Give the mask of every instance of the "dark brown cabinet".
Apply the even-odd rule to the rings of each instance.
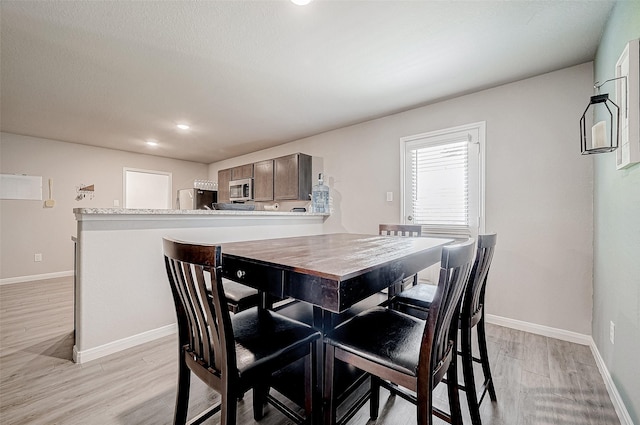
[[[229,182],[231,179],[231,169],[218,170],[218,191],[217,198],[219,203],[226,203],[230,202],[229,193]]]
[[[231,180],[236,180],[252,178],[254,177],[254,168],[253,164],[247,164],[241,166],[235,167],[231,169]]]
[[[300,153],[296,153],[278,158],[261,161],[218,171],[218,203],[230,203],[229,192],[229,182],[235,180],[253,178],[253,201],[308,200],[312,189],[312,156]]]
[[[274,200],[308,200],[312,189],[311,175],[312,171],[312,158],[308,155],[298,153],[274,159]]]
[[[262,161],[253,164],[254,182],[254,201],[270,201],[274,199],[274,161],[271,159]]]

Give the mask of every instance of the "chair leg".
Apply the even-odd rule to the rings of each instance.
[[[489,358],[487,350],[486,335],[485,327],[484,312],[482,316],[477,325],[476,324],[479,346],[481,362],[486,385],[488,386],[488,389],[491,400],[495,402],[497,399],[494,384],[491,373],[489,362]]]
[[[467,323],[463,323],[461,331],[461,358],[463,369],[463,373],[464,383],[467,401],[469,408],[471,419],[473,425],[481,425],[481,420],[474,376],[471,340],[471,330]]]
[[[223,392],[221,399],[221,414],[220,425],[236,425],[237,415],[237,394],[224,394]]]
[[[336,406],[334,399],[334,374],[335,352],[335,347],[329,344],[325,344],[325,364],[324,368],[325,372],[324,381],[323,397],[324,411],[324,419],[323,423],[326,424],[335,425],[337,420]]]
[[[374,376],[371,376],[371,381],[370,410],[370,419],[375,421],[378,417],[380,396],[380,379]]]
[[[184,354],[182,349],[179,350],[179,362],[178,381],[175,410],[174,415],[174,425],[185,425],[187,420],[188,407],[190,387],[191,372],[184,360]]]
[[[433,384],[431,375],[425,377],[424,383],[418,380],[418,391],[417,420],[418,425],[433,425]]]
[[[447,371],[447,383],[451,420],[452,425],[463,425],[458,388],[457,359],[457,348],[454,343],[452,360]]]
[[[264,383],[268,380],[264,379],[261,383],[257,384],[253,387],[253,407],[254,419],[259,422],[264,416],[264,408],[267,402],[268,395],[270,387],[269,385]]]

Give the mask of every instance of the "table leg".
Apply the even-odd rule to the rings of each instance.
[[[317,306],[313,306],[313,327],[321,331],[322,336],[317,345],[316,358],[316,383],[314,399],[318,401],[314,409],[313,424],[319,424],[323,423],[324,417],[324,410],[326,407],[326,403],[323,399],[323,393],[325,378],[325,372],[324,368],[325,360],[324,337],[326,334],[334,328],[337,315],[321,308]]]

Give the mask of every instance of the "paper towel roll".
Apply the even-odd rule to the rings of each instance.
[[[279,204],[277,203],[272,204],[274,205],[265,205],[264,208],[265,211],[277,211],[279,208]]]

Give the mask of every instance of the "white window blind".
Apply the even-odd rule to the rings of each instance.
[[[427,233],[440,233],[452,235],[470,235],[469,227],[468,158],[468,140],[463,140],[411,149],[411,195],[413,199],[412,214],[414,224],[421,224]]]
[[[422,225],[424,234],[459,238],[476,237],[482,225],[482,217],[483,167],[481,161],[484,136],[484,122],[423,134],[400,139],[403,153],[403,222]]]

